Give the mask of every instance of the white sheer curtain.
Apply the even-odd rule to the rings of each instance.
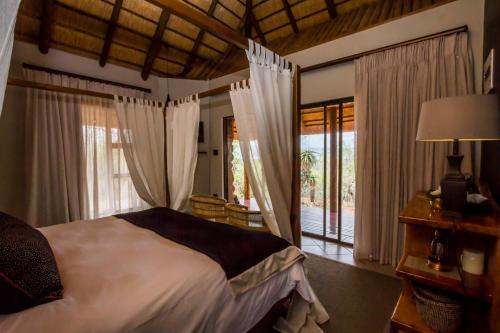
[[[400,211],[417,190],[435,189],[446,170],[446,156],[451,150],[451,145],[446,143],[433,143],[415,142],[420,109],[423,102],[432,99],[449,96],[470,94],[474,92],[472,59],[467,33],[461,34],[429,40],[363,57],[355,62],[355,102],[357,142],[355,224],[354,253],[357,258],[370,258],[380,262],[396,264],[401,253],[403,228],[398,222],[398,216]],[[462,152],[465,156],[463,170],[471,170],[470,145],[461,145]]]
[[[80,219],[93,218],[146,207],[145,203],[139,198],[132,184],[128,169],[123,158],[123,152],[118,134],[118,122],[112,101],[98,98],[58,93],[28,88],[28,97],[26,115],[26,137],[28,212],[28,223],[37,226],[46,226]],[[56,85],[103,92],[143,96],[139,91],[38,71],[24,70],[24,77],[29,80]]]
[[[272,210],[272,204],[270,199],[260,154],[259,146],[257,138],[257,129],[256,116],[251,91],[245,80],[240,84],[232,84],[230,94],[233,111],[238,131],[239,143],[242,155],[245,171],[248,177],[250,185],[256,201],[267,225],[273,234],[280,236],[280,231]]]
[[[257,139],[260,159],[272,206],[272,211],[277,223],[279,231],[281,237],[291,242],[293,241],[292,231],[290,226],[291,204],[292,163],[293,159],[292,144],[293,140],[292,133],[292,98],[293,76],[287,61],[256,43],[249,41],[249,50],[247,51],[250,67],[251,92],[255,117]],[[245,125],[237,123],[240,127]]]
[[[152,206],[157,206],[166,207],[165,161],[164,158],[164,120],[163,109],[160,103],[139,99],[122,98],[121,100],[115,95],[115,105],[119,121],[121,139],[123,143],[123,150],[132,179],[139,196]]]
[[[175,105],[171,102],[167,108],[166,113],[167,139],[167,167],[170,198],[170,208],[182,211],[187,209],[188,200],[192,193],[194,181],[194,177],[198,155],[198,132],[200,116],[200,102],[197,95],[194,99],[188,98]]]
[[[2,112],[3,103],[10,65],[12,51],[14,38],[14,33],[17,14],[20,2],[20,0],[2,0],[0,3],[0,116]]]
[[[80,108],[82,116],[82,123],[86,164],[87,183],[89,195],[89,218],[96,218],[122,212],[138,210],[149,206],[139,197],[136,191],[124,157],[125,148],[120,137],[117,114],[111,101],[95,98],[82,97]]]

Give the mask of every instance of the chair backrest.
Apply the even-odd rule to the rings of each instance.
[[[226,201],[225,199],[212,196],[202,195],[191,195],[190,199],[192,207],[192,214],[198,217],[216,222],[227,223],[227,217],[225,211],[225,207]]]
[[[237,204],[232,204],[230,203],[225,206],[226,210],[227,220],[229,224],[237,226],[243,228],[251,230],[255,230],[259,231],[270,232],[260,211],[251,211],[245,206]]]

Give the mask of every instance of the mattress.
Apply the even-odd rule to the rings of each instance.
[[[232,332],[246,332],[262,319],[275,303],[290,294],[295,288],[305,301],[314,302],[315,296],[307,283],[302,264],[298,262],[259,285],[236,297],[232,292],[223,270],[218,264],[205,255],[115,217],[73,222],[68,224],[52,226],[39,229],[47,238],[54,252],[65,291],[63,299],[35,307],[18,313],[0,316],[0,333],[42,332],[95,333],[128,332]]]

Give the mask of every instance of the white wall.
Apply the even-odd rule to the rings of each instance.
[[[22,79],[22,64],[26,63],[122,83],[148,88],[152,91],[150,98],[164,101],[168,91],[173,99],[186,96],[192,93],[207,90],[209,85],[208,81],[166,79],[151,75],[147,81],[142,80],[140,72],[111,64],[100,67],[97,60],[75,55],[58,50],[50,49],[48,54],[44,55],[39,52],[36,45],[15,41],[14,46],[9,76]],[[3,110],[0,120],[0,211],[4,211],[24,220],[26,208],[24,176],[24,139],[25,135],[24,126],[24,113],[26,106],[26,89],[17,87],[7,86]],[[203,180],[197,183],[203,184]]]
[[[475,64],[476,87],[481,88],[481,79],[484,9],[484,0],[459,0],[405,17],[326,43],[286,56],[289,60],[303,67],[374,49],[464,25],[469,26],[469,33]],[[354,96],[354,66],[352,62],[302,74],[302,103],[307,103]],[[213,98],[218,101],[213,114],[211,108],[211,132],[212,148],[222,150],[222,117],[232,114],[228,93]],[[223,186],[222,153],[217,156],[211,156],[210,187],[211,193],[222,195]],[[221,85],[248,78],[248,69],[240,72],[219,78],[210,82],[210,89]]]
[[[10,71],[10,75],[14,77],[22,78],[22,64],[26,63],[93,77],[101,79],[110,80],[151,89],[152,93],[150,97],[155,98],[159,97],[159,81],[157,76],[151,75],[146,82],[143,80],[139,71],[134,70],[108,63],[103,68],[99,65],[98,60],[88,58],[72,54],[56,49],[50,49],[46,55],[40,53],[36,45],[19,41],[15,41],[13,51]]]
[[[469,26],[469,34],[475,62],[476,87],[481,87],[481,78],[484,11],[484,0],[458,0],[453,2],[400,19],[308,49],[291,55],[287,58],[303,67],[374,49],[414,38],[465,25]],[[350,96],[354,95],[354,64],[351,62],[312,72],[306,73],[302,76],[302,102],[307,103]]]

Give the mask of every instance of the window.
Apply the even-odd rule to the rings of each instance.
[[[224,195],[227,201],[233,203],[238,203],[254,209],[258,209],[256,202],[250,187],[248,177],[245,171],[243,160],[238,139],[238,134],[234,117],[225,117],[224,122]]]
[[[85,150],[90,217],[95,218],[119,213],[147,208],[147,204],[139,197],[134,187],[124,156],[118,125],[118,120],[115,112],[110,104],[84,104],[81,108],[83,127],[83,145]]]

